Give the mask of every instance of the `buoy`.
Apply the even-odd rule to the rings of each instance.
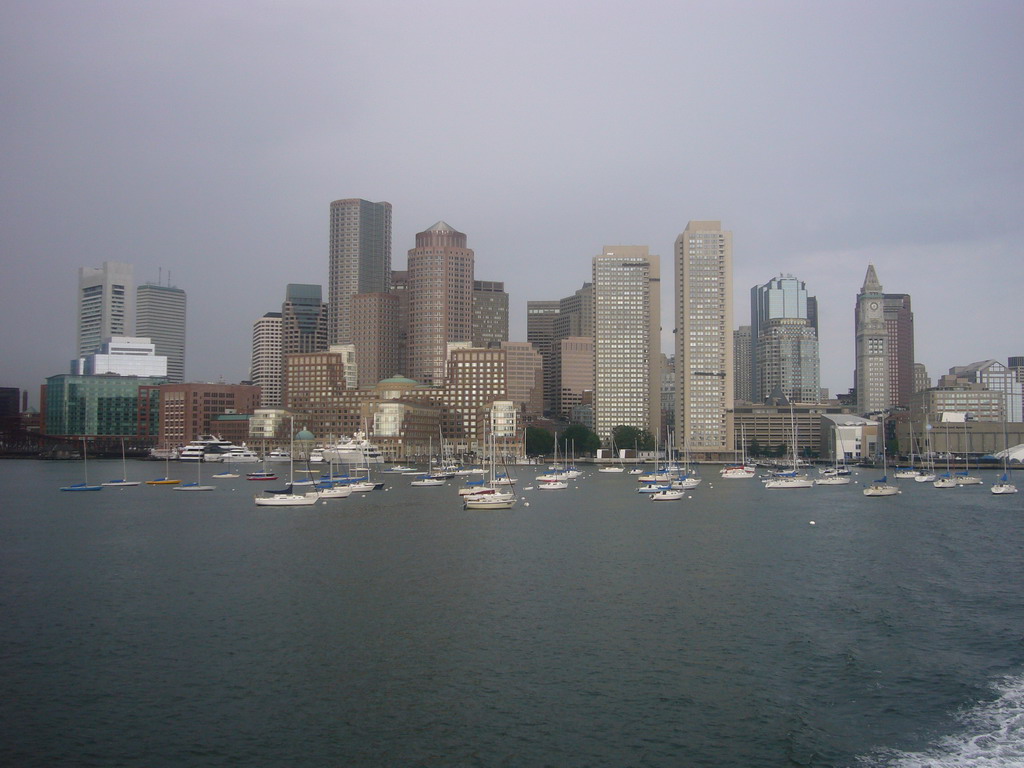
[[[811,520],[809,524],[812,525],[816,525],[815,521]]]
[[[529,502],[524,502],[524,506],[528,507],[529,506],[530,506]]]

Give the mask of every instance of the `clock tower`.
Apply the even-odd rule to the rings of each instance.
[[[889,342],[884,313],[884,294],[873,265],[869,264],[863,285],[857,298],[855,322],[856,353],[855,370],[855,383],[857,399],[857,410],[861,415],[884,410],[892,406],[888,367],[889,353],[888,346]]]

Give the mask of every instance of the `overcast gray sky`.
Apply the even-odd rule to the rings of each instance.
[[[472,2],[58,2],[37,0],[0,6],[0,109],[3,114],[0,225],[3,266],[0,385],[29,388],[33,404],[44,377],[65,371],[74,352],[77,269],[111,260],[133,263],[138,282],[168,275],[188,294],[187,378],[236,382],[247,377],[252,322],[280,305],[287,282],[327,283],[328,203],[344,196],[389,201],[394,205],[393,267],[403,268],[415,234],[442,218],[468,235],[479,279],[504,280],[511,299],[513,339],[525,339],[525,302],[566,296],[589,279],[591,259],[606,244],[641,244],[662,257],[665,351],[672,352],[672,244],[689,220],[719,219],[734,235],[735,325],[749,323],[749,288],[782,272],[797,275],[819,299],[823,384],[836,393],[852,386],[854,300],[870,261],[887,291],[912,294],[918,358],[934,378],[953,365],[1023,353],[1024,223],[1024,2],[962,2]]]

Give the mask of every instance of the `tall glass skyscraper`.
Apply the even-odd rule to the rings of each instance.
[[[329,270],[328,298],[329,308],[329,343],[352,343],[351,296],[358,293],[386,293],[390,291],[391,266],[392,206],[387,202],[371,202],[361,199],[341,199],[330,203]]]
[[[754,403],[762,402],[778,387],[788,399],[797,402],[818,402],[820,395],[820,377],[816,298],[808,295],[805,284],[791,275],[782,275],[751,289],[751,398]]]

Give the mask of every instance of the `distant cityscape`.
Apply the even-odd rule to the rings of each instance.
[[[509,296],[502,281],[478,279],[467,236],[442,220],[417,234],[404,271],[392,269],[391,203],[346,198],[330,203],[327,299],[322,285],[282,285],[282,302],[252,321],[250,379],[232,384],[187,381],[186,291],[167,282],[135,284],[132,264],[113,262],[78,269],[76,355],[67,371],[41,381],[39,412],[28,409],[26,391],[0,387],[4,453],[72,453],[83,439],[96,451],[172,449],[211,434],[264,450],[284,444],[297,424],[322,442],[360,435],[373,443],[387,460],[427,457],[444,440],[457,455],[481,456],[492,442],[507,456],[525,457],[530,430],[563,431],[572,425],[593,432],[609,458],[636,446],[614,445],[614,435],[623,426],[702,461],[732,462],[745,455],[795,455],[856,461],[874,456],[882,448],[907,455],[941,452],[987,456],[1024,442],[1024,355],[998,361],[965,349],[965,359],[934,381],[914,356],[914,316],[910,294],[886,292],[874,265],[868,264],[858,293],[850,295],[855,317],[855,372],[850,391],[833,396],[821,387],[817,300],[799,277],[781,273],[750,289],[750,318],[738,326],[732,283],[732,234],[717,221],[690,221],[676,239],[672,258],[673,291],[662,292],[661,258],[642,245],[606,245],[593,257],[591,272],[572,295],[526,300],[526,340],[509,340]],[[676,349],[671,357],[661,353],[661,302],[672,301]]]

